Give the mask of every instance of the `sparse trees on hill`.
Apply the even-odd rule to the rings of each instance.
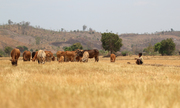
[[[110,51],[112,55],[113,51],[114,52],[120,51],[120,47],[121,48],[123,44],[122,43],[122,39],[120,38],[119,37],[117,34],[111,33],[102,33],[102,39],[101,37],[102,46],[104,49],[105,50]]]
[[[13,23],[9,18],[8,23],[9,25],[13,24]]]
[[[83,31],[85,31],[87,27],[86,25],[83,25]]]

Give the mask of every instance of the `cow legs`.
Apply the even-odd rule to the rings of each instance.
[[[95,58],[95,63],[97,61],[98,62],[99,61],[99,57],[97,55]]]

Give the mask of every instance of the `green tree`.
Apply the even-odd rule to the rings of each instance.
[[[77,49],[83,49],[83,45],[82,47],[81,43],[75,43],[71,46],[70,46],[73,52],[74,51]]]
[[[6,48],[5,46],[4,52],[9,55],[10,55],[10,54],[13,49],[12,47],[7,46]]]
[[[19,52],[24,52],[26,49],[28,52],[28,48],[25,46],[18,46],[15,48],[17,48],[21,51]]]
[[[105,50],[110,51],[112,55],[113,51],[114,52],[120,51],[120,47],[121,48],[123,44],[122,43],[122,39],[120,38],[119,37],[117,34],[111,33],[102,33],[102,39],[101,37],[102,46],[104,49]]]
[[[161,46],[159,50],[159,54],[160,52],[162,55],[166,55],[164,54],[168,55],[172,55],[175,50],[175,46],[176,46],[172,39],[171,38],[167,38],[169,39],[163,40],[161,42]]]
[[[159,42],[155,44],[154,47],[154,51],[157,52],[158,50],[158,53],[161,47],[161,43]]]
[[[28,52],[28,47],[24,46],[23,45],[24,51],[27,50]]]
[[[31,47],[30,51],[33,52],[33,49]]]
[[[72,51],[71,47],[64,47],[64,51]]]
[[[4,51],[0,49],[0,57],[1,57],[5,56],[5,52]]]

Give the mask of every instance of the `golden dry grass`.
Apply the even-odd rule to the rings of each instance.
[[[132,64],[127,64],[127,62],[135,63],[134,59],[135,55],[131,57],[118,57],[115,63],[110,63],[110,58],[100,58],[100,62],[95,63],[93,58],[87,63],[79,63],[75,62],[63,63],[58,63],[57,61],[38,65],[38,62],[24,62],[20,59],[17,67],[12,66],[8,58],[0,58],[0,108],[95,108],[161,108],[180,108],[180,67],[175,67],[175,66],[180,66],[180,56],[164,57],[159,56],[157,57],[144,57],[145,61],[145,64],[162,64],[166,66],[156,66],[142,65],[140,66]],[[167,65],[171,65],[168,68]]]

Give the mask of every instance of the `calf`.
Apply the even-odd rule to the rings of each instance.
[[[116,56],[115,54],[111,54],[110,56],[110,60],[111,62],[115,62]]]

